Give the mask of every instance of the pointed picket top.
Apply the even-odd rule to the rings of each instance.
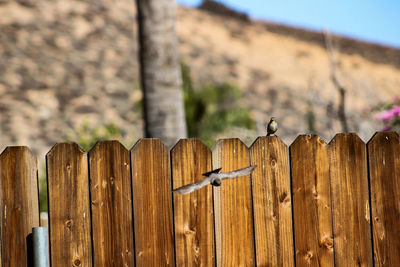
[[[52,154],[59,153],[61,152],[59,151],[63,151],[67,149],[74,151],[80,154],[84,154],[86,153],[77,143],[73,142],[60,142],[62,143],[57,143],[47,152],[46,157],[52,156]]]
[[[391,132],[376,132],[367,143],[368,147],[372,145],[375,145],[375,143],[399,143],[400,141],[400,136],[397,132],[393,131],[389,131]]]
[[[167,150],[168,152],[168,147],[160,140],[162,139],[156,138],[140,138],[133,146],[130,150],[130,153],[134,152],[135,150],[139,149],[140,146],[147,145],[151,144],[159,146],[163,148],[163,150]]]
[[[33,169],[37,169],[37,156],[33,153],[29,147],[25,146],[9,146],[4,149],[0,155],[0,159],[4,159],[5,160],[10,158],[11,157],[16,159],[19,158],[23,161],[19,161],[19,163],[26,164],[26,167],[30,169],[33,168]]]
[[[5,156],[5,153],[23,153],[28,155],[32,158],[36,158],[35,159],[37,162],[37,158],[36,156],[31,150],[28,146],[8,146],[1,152],[0,157],[2,157],[4,153]]]
[[[101,140],[102,141],[97,141],[95,144],[88,152],[89,155],[93,153],[94,150],[97,150],[105,146],[111,147],[115,146],[123,148],[123,150],[129,151],[128,150],[119,140],[109,140],[105,141]]]
[[[189,143],[193,145],[199,146],[203,146],[206,147],[211,153],[211,149],[206,145],[204,143],[200,138],[183,138],[185,139],[180,139],[171,149],[171,153],[176,149],[180,149],[181,147],[186,145]]]
[[[333,138],[329,143],[328,145],[333,145],[337,142],[348,142],[349,140],[353,140],[353,142],[360,143],[366,144],[365,143],[357,134],[357,133],[352,132],[350,133],[340,133],[336,134]]]
[[[259,144],[261,142],[268,144],[275,144],[280,146],[281,147],[288,147],[285,142],[284,142],[277,136],[258,136],[250,146],[249,148],[251,149],[255,146]]]
[[[297,136],[297,137],[292,143],[290,146],[291,148],[297,146],[302,145],[305,143],[313,143],[317,142],[322,145],[325,146],[329,144],[322,138],[318,135],[316,134],[304,134]]]
[[[239,138],[221,138],[220,140],[219,138],[211,149],[212,151],[214,148],[214,147],[222,142],[237,142],[242,144],[247,147],[243,141]]]

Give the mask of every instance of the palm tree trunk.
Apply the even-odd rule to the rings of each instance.
[[[171,146],[180,138],[187,138],[187,132],[184,111],[183,96],[181,85],[181,75],[178,51],[178,42],[175,31],[176,11],[176,5],[174,0],[136,0],[138,13],[139,39],[139,55],[141,71],[141,82],[143,94],[144,117],[145,125],[145,137],[159,137],[167,146]]]

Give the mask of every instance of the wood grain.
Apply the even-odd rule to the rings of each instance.
[[[131,150],[133,189],[134,222],[135,236],[136,262],[136,266],[174,266],[174,252],[172,216],[172,202],[170,172],[169,151],[159,139],[146,139],[139,140]]]
[[[290,148],[293,201],[296,257],[296,266],[333,266],[334,262],[333,247],[332,216],[330,189],[329,161],[328,146],[321,138],[316,135],[302,135],[297,138]]]
[[[90,180],[92,221],[94,266],[134,266],[133,243],[132,213],[130,167],[129,152],[117,141],[109,141],[105,142],[98,142],[89,153],[89,162]]]
[[[252,175],[252,189],[254,213],[255,241],[257,266],[294,266],[293,238],[291,201],[288,150],[287,146],[277,137],[258,137],[250,148],[251,165],[258,165]]]
[[[371,195],[371,206],[374,244],[375,266],[400,266],[400,239],[400,228],[398,223],[400,215],[400,139],[398,134],[394,132],[382,132],[376,134],[368,144],[369,164]]]
[[[87,156],[76,143],[61,143],[54,146],[46,156],[49,211],[49,237],[51,248],[51,252],[50,259],[53,266],[92,266],[91,224],[89,194],[89,182]]]
[[[366,151],[366,147],[363,141],[355,134],[337,134],[329,145],[330,170],[332,193],[332,199],[334,234],[335,258],[335,264],[338,266],[372,266],[372,248],[370,222],[370,211],[368,185]]]
[[[177,266],[213,266],[214,262],[214,235],[213,212],[212,185],[210,185],[186,195],[174,194],[174,214],[176,258]],[[199,181],[205,178],[202,174],[211,170],[211,151],[198,139],[185,139],[179,141],[174,147],[171,152],[173,188],[177,188],[192,183]]]
[[[1,236],[0,234],[1,256],[2,256],[0,266],[6,267],[23,266],[27,266],[27,236],[32,233],[32,227],[39,227],[39,213],[38,194],[37,171],[37,160],[35,155],[26,147],[18,146],[20,147],[7,147],[0,156],[0,200]]]
[[[250,176],[245,176],[237,178],[224,180],[220,187],[214,187],[214,214],[215,220],[216,252],[217,266],[254,266],[255,260],[252,201]],[[212,159],[213,169],[222,168],[221,172],[226,172],[250,166],[249,150],[239,139],[224,139],[217,142],[212,151]]]

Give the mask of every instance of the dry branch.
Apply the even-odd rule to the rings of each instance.
[[[337,113],[338,111],[338,117],[340,121],[343,133],[344,132],[348,132],[348,126],[346,114],[345,109],[345,98],[346,90],[343,85],[338,78],[337,71],[336,72],[337,66],[337,61],[335,57],[334,50],[330,33],[329,33],[328,29],[324,29],[323,34],[328,55],[330,62],[331,74],[331,78],[334,85],[339,93],[339,103]]]

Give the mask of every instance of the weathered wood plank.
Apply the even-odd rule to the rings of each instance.
[[[108,141],[106,142],[99,142],[93,147],[89,153],[90,186],[91,194],[92,223],[93,241],[94,266],[134,266],[132,215],[131,190],[130,168],[129,153],[118,141]]]
[[[0,241],[1,249],[1,261],[0,266],[6,267],[21,266],[27,266],[27,237],[32,231],[32,227],[39,227],[39,213],[38,194],[37,171],[37,160],[35,155],[26,147],[7,147],[0,156],[0,215],[1,221],[0,225],[1,229]]]
[[[251,181],[249,176],[240,177],[240,178],[224,180],[220,187],[214,187],[214,214],[215,220],[216,252],[217,266],[253,266],[255,261],[252,202],[251,195]],[[221,172],[231,171],[250,166],[249,152],[246,146],[238,139],[224,139],[217,142],[212,151],[212,159],[213,169],[222,168]]]
[[[89,182],[87,156],[75,143],[61,143],[54,146],[46,156],[49,211],[49,237],[51,249],[50,259],[53,266],[92,266],[91,222],[90,215],[89,190]]]
[[[177,266],[214,266],[214,235],[213,212],[212,185],[210,185],[186,195],[174,194],[174,214],[176,258]],[[173,188],[177,188],[192,183],[196,182],[205,178],[202,174],[211,170],[211,150],[198,139],[185,139],[179,141],[174,147],[171,152]]]
[[[332,201],[334,233],[335,263],[338,266],[372,266],[372,248],[370,222],[370,214],[368,184],[366,152],[366,147],[363,141],[355,134],[337,134],[329,145],[330,170],[332,193]]]
[[[146,139],[139,140],[131,150],[133,189],[134,222],[135,236],[136,266],[174,266],[174,252],[172,216],[172,202],[170,172],[169,151],[159,139]]]
[[[277,137],[259,137],[252,145],[250,149],[251,165],[258,165],[252,175],[252,189],[254,213],[255,241],[257,266],[294,266],[293,236],[292,223],[291,198],[289,169],[288,150],[287,146]]]
[[[370,182],[371,190],[371,204],[374,246],[375,266],[400,266],[400,228],[398,223],[400,215],[400,139],[398,134],[394,132],[382,132],[375,135],[368,144]]]
[[[330,189],[329,158],[327,143],[316,135],[303,135],[298,137],[290,147],[293,203],[296,257],[296,266],[333,266],[334,262],[333,248],[332,215]]]

